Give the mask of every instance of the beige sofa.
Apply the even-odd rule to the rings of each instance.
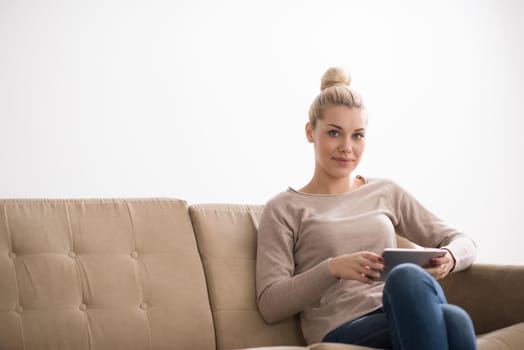
[[[172,199],[44,200],[9,200],[0,200],[0,350],[31,349],[96,349],[231,349],[272,346],[276,349],[318,349],[347,350],[361,347],[336,344],[317,344],[306,348],[296,317],[273,325],[265,324],[256,309],[254,276],[256,247],[256,227],[263,207],[243,205],[194,205],[188,207],[184,201]],[[524,349],[524,266],[476,265],[466,271],[453,274],[442,283],[449,300],[464,307],[474,319],[480,349]]]

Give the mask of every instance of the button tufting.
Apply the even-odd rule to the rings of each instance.
[[[87,310],[87,305],[85,304],[81,304],[79,307],[80,310],[85,311]]]
[[[15,259],[16,258],[16,254],[13,252],[9,252],[8,255],[11,259]]]
[[[146,310],[148,307],[147,303],[146,302],[142,302],[141,304],[140,302],[140,307],[142,310]]]
[[[24,310],[22,306],[21,305],[17,305],[15,308],[15,311],[18,313],[23,313]]]
[[[71,251],[71,252],[68,253],[68,256],[72,258],[76,258],[76,253]]]
[[[132,258],[136,258],[134,259],[138,258],[138,253],[134,251],[132,252],[130,253],[132,254],[130,254]]]

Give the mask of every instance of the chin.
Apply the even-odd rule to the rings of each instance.
[[[333,172],[331,173],[331,177],[335,179],[342,179],[350,177],[351,171],[346,171],[342,172],[338,171],[339,172]]]

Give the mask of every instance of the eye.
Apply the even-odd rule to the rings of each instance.
[[[336,130],[329,130],[328,133],[329,136],[334,137],[339,136],[339,132]]]
[[[360,140],[364,138],[366,136],[362,133],[356,133],[351,136],[356,140]]]

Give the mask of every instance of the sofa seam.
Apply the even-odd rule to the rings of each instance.
[[[77,272],[78,276],[78,280],[80,289],[81,303],[83,304],[86,300],[84,292],[84,288],[82,278],[82,273],[78,259],[81,259],[78,253],[74,260],[75,268]],[[69,203],[64,201],[66,215],[71,243],[71,252],[76,253],[75,245],[75,241],[72,227],[70,211],[69,210]],[[90,329],[89,318],[86,312],[84,316],[86,324],[86,333],[88,345],[88,349],[92,349],[91,334]]]
[[[211,299],[212,297],[210,292],[209,277],[206,271],[204,260],[206,260],[206,258],[201,252],[199,241],[197,237],[197,233],[196,221],[192,214],[192,211],[190,210],[191,206],[187,206],[187,211],[190,221],[192,229],[193,238],[194,238],[204,279],[204,283],[206,287],[206,291],[208,303],[208,306],[210,311],[213,330],[213,335],[215,343],[215,348],[217,348],[219,343],[218,335],[217,322],[214,311]]]
[[[62,197],[44,197],[40,198],[36,197],[26,198],[1,198],[0,202],[7,204],[8,203],[12,204],[37,203],[69,203],[67,204],[76,203],[117,203],[125,201],[140,202],[144,203],[153,202],[182,202],[187,204],[187,201],[174,197],[141,197],[105,197],[101,198],[93,197],[68,197],[70,198]]]
[[[222,204],[204,203],[199,204],[192,204],[187,207],[191,210],[202,212],[203,211],[211,210],[215,212],[230,212],[234,211],[241,212],[246,213],[244,212],[263,211],[263,204]]]
[[[3,206],[4,216],[8,241],[8,247],[10,251],[14,253],[12,238],[7,212],[7,207],[4,201]],[[18,279],[18,275],[15,261],[13,261],[13,268],[15,281],[16,297],[16,301],[17,305],[20,305],[20,291]],[[21,340],[23,349],[25,350],[26,348],[24,333],[23,324],[21,320],[21,316],[18,316],[19,325],[20,331]]]
[[[132,233],[133,252],[137,252],[137,236],[135,226],[131,212],[130,203],[129,205],[129,200],[123,198],[123,202],[127,210],[128,215]],[[144,301],[145,299],[145,293],[144,282],[140,277],[140,273],[139,269],[140,265],[140,255],[135,260],[135,276],[137,281],[140,281],[140,286],[141,300]],[[150,320],[147,311],[145,313],[148,335],[149,345],[149,349],[153,349],[152,340],[152,333]]]

